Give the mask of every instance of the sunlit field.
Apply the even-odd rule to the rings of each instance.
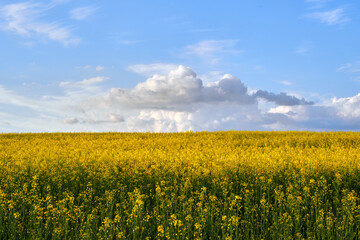
[[[360,133],[268,132],[234,132],[162,133],[67,133],[45,134],[0,134],[0,239],[358,239],[360,235]]]

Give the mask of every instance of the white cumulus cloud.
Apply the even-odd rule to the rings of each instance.
[[[172,71],[167,75],[155,75],[144,82],[140,83],[130,90],[117,88],[112,89],[107,97],[108,101],[114,104],[119,103],[135,108],[175,109],[190,108],[195,108],[197,104],[206,103],[235,102],[239,104],[248,104],[254,101],[254,97],[247,94],[247,89],[243,83],[238,78],[234,77],[229,74],[223,76],[219,81],[208,86],[203,85],[202,80],[198,78],[195,72],[189,68],[180,65],[177,69]]]
[[[216,80],[205,84],[192,69],[180,65],[175,69],[164,75],[156,74],[130,89],[114,88],[105,90],[100,87],[100,83],[106,80],[106,77],[91,78],[76,82],[63,82],[62,87],[66,87],[63,96],[50,96],[34,99],[22,96],[0,86],[0,106],[11,106],[11,109],[19,109],[11,112],[0,111],[0,128],[6,131],[56,131],[143,131],[166,132],[188,131],[244,130],[315,130],[319,131],[336,130],[360,130],[360,94],[344,98],[333,98],[322,102],[314,103],[299,96],[295,96],[288,93],[273,93],[263,89],[250,91],[244,83],[238,78],[229,74],[224,75]],[[90,91],[85,88],[91,86],[95,88]],[[269,103],[262,106],[263,101]]]
[[[200,107],[204,104],[229,104],[246,105],[253,104],[260,98],[281,105],[290,105],[313,104],[303,99],[302,99],[282,93],[278,94],[260,90],[253,94],[249,93],[248,89],[240,79],[229,74],[225,74],[217,81],[204,85],[202,80],[198,78],[196,73],[191,69],[180,65],[176,70],[172,70],[166,75],[154,75],[145,81],[138,84],[132,89],[112,88],[105,100],[114,105],[119,104],[127,106],[131,108],[146,109],[187,109],[196,109]]]

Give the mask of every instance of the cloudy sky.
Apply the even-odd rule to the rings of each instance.
[[[202,1],[134,0],[130,1],[70,0],[39,0],[25,1],[1,0],[0,8],[0,132],[109,131],[147,131],[156,132],[236,130],[306,130],[317,131],[360,130],[360,2],[356,0],[334,0],[218,1],[212,0]]]

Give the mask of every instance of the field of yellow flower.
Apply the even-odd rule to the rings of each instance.
[[[303,132],[230,132],[167,133],[70,133],[38,134],[0,134],[0,239],[360,239],[360,134],[351,132],[325,133]]]

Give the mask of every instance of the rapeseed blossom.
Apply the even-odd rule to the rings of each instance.
[[[333,132],[325,133],[303,132],[228,132],[145,133],[88,133],[0,134],[0,239],[216,239],[360,239],[360,134],[351,132]]]

